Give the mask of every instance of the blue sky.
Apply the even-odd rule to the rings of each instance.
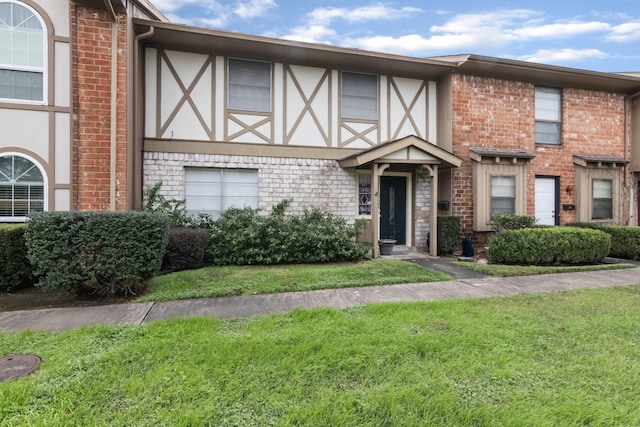
[[[501,0],[470,1],[464,0],[437,1],[313,0],[151,0],[172,22],[258,35],[420,57],[468,53],[514,59],[599,71],[615,72],[640,71],[640,0],[558,0],[552,1],[530,0],[525,2]]]

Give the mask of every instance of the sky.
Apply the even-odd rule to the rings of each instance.
[[[434,1],[400,0],[390,1],[356,0],[150,0],[170,21],[182,24],[271,37],[419,57],[462,54],[475,54],[605,72],[640,72],[640,0],[534,0],[524,1],[490,0],[477,1],[465,0]]]

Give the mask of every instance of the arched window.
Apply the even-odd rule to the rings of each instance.
[[[17,221],[24,220],[31,212],[42,211],[45,209],[45,184],[43,174],[38,165],[26,158],[16,154],[10,154],[8,155],[0,155],[0,221]]]
[[[13,101],[17,100],[24,101],[45,102],[45,97],[46,32],[44,23],[41,18],[31,7],[12,0],[0,0],[0,99]]]

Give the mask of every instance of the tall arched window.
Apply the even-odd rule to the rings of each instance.
[[[20,221],[25,219],[31,212],[42,211],[45,209],[45,182],[42,171],[34,162],[18,154],[10,154],[6,155],[0,155],[0,221]]]
[[[0,0],[0,100],[45,102],[45,96],[46,35],[45,26],[40,16],[30,7],[14,0]]]

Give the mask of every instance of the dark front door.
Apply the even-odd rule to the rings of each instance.
[[[380,238],[385,239],[395,239],[397,245],[406,245],[406,177],[388,176],[382,176],[380,179]]]

